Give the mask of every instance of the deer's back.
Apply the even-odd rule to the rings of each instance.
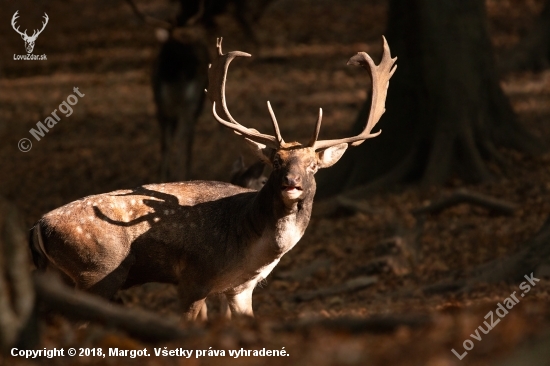
[[[139,270],[130,274],[133,282],[140,283],[142,274],[149,281],[173,282],[176,275],[190,263],[199,267],[207,261],[220,261],[219,266],[230,257],[239,255],[238,248],[233,245],[245,233],[228,229],[239,226],[240,215],[251,202],[257,193],[251,190],[220,182],[188,182],[145,185],[132,190],[122,190],[87,197],[70,203],[46,214],[39,222],[48,239],[44,244],[46,253],[65,272],[71,272],[71,268],[86,268],[69,276],[86,276],[86,273],[110,273],[124,262],[136,268],[147,268],[146,274]],[[223,254],[213,256],[214,252]]]

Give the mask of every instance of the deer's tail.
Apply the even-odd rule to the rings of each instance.
[[[46,268],[49,262],[45,251],[43,237],[42,233],[42,229],[39,221],[32,227],[29,233],[29,245],[32,256],[33,261],[38,270],[44,271]]]

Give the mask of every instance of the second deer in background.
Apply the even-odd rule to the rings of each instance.
[[[259,43],[252,27],[253,24],[259,20],[266,8],[270,5],[273,0],[178,0],[180,8],[176,21],[179,26],[185,24],[191,19],[195,17],[199,13],[203,14],[198,21],[208,29],[213,30],[217,28],[215,17],[228,12],[232,13],[233,16],[246,36],[255,43]]]
[[[160,178],[162,182],[189,180],[191,171],[193,143],[196,123],[201,113],[204,102],[204,91],[207,86],[207,66],[209,62],[209,55],[202,39],[194,39],[190,36],[184,41],[176,38],[171,34],[162,46],[155,64],[152,79],[154,97],[157,110],[156,114],[161,128],[161,157]]]
[[[197,21],[203,16],[203,6],[199,6],[196,14],[192,17],[188,17],[185,24],[178,25],[175,21],[169,22],[151,17],[142,13],[132,0],[127,0],[133,11],[142,21],[157,29],[157,39],[162,42],[161,48],[155,61],[152,76],[152,84],[157,116],[161,132],[161,151],[160,180],[163,182],[188,180],[190,176],[195,126],[204,104],[204,91],[207,86],[207,68],[210,61],[209,55],[200,26],[196,25]]]
[[[248,167],[244,164],[244,160],[241,155],[233,164],[231,175],[230,183],[239,186],[256,190],[260,190],[265,184],[267,180],[267,176],[263,175],[265,164],[261,161],[256,162]]]
[[[193,144],[196,124],[204,104],[204,91],[207,87],[207,72],[210,61],[209,53],[205,43],[205,28],[211,30],[215,28],[214,16],[228,11],[228,5],[232,3],[234,16],[248,38],[257,43],[256,37],[251,26],[260,16],[272,0],[226,0],[222,1],[204,0],[180,0],[178,13],[171,22],[149,16],[140,11],[132,0],[126,0],[139,19],[157,29],[157,37],[162,44],[154,65],[152,76],[152,84],[157,116],[161,132],[161,150],[160,181],[164,182],[183,181],[191,178]],[[250,181],[243,184],[236,182],[237,185],[259,189],[261,186],[250,186]]]

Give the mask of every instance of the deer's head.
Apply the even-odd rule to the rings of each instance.
[[[317,151],[311,147],[302,145],[299,143],[295,142],[293,143],[284,143],[277,149],[269,147],[257,147],[254,143],[250,143],[251,146],[262,159],[272,167],[272,172],[266,184],[272,184],[275,191],[279,191],[283,201],[289,204],[301,200],[305,197],[314,195],[316,189],[315,174],[320,168],[325,168],[333,165],[339,160],[347,148],[347,144],[343,143]]]
[[[12,18],[11,24],[14,30],[19,34],[20,34],[25,43],[25,48],[28,54],[32,53],[34,48],[36,39],[42,32],[46,26],[48,22],[49,18],[45,12],[44,16],[45,21],[42,24],[42,29],[38,30],[34,30],[32,35],[30,36],[27,35],[26,30],[23,32],[19,31],[19,26],[16,27],[16,20],[19,16],[17,10]]]
[[[209,85],[207,93],[213,104],[213,114],[219,123],[233,130],[237,135],[241,135],[252,147],[259,157],[272,167],[272,172],[267,184],[274,184],[279,191],[284,202],[295,202],[315,192],[316,186],[314,175],[319,169],[329,167],[336,163],[342,156],[349,145],[358,146],[367,139],[378,136],[381,132],[370,133],[385,111],[385,101],[390,79],[396,68],[394,64],[397,58],[391,58],[389,47],[384,37],[384,51],[381,63],[377,66],[366,52],[359,52],[348,61],[348,65],[354,65],[361,66],[370,72],[372,80],[372,103],[368,119],[364,129],[359,135],[342,139],[328,140],[318,140],[322,117],[322,108],[320,110],[313,134],[308,143],[304,144],[296,142],[286,143],[282,138],[275,115],[269,102],[266,102],[271,118],[274,135],[263,134],[254,129],[248,128],[240,124],[232,117],[227,108],[225,94],[225,86],[228,68],[231,61],[236,57],[250,57],[250,54],[238,51],[230,52],[224,55],[221,49],[221,37],[217,44],[218,55],[209,68]]]

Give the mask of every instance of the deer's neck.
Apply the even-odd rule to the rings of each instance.
[[[309,223],[310,219],[315,188],[305,191],[298,201],[289,203],[284,201],[281,194],[280,186],[271,177],[266,184],[258,193],[249,211],[249,216],[251,227],[261,238],[254,244],[260,246],[256,249],[271,253],[278,258],[291,249],[299,240],[303,235]]]

